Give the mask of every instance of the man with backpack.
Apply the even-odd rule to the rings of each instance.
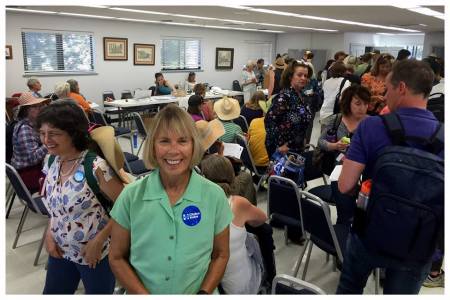
[[[354,219],[347,243],[342,272],[337,290],[338,294],[362,294],[368,278],[374,268],[386,268],[386,277],[384,287],[384,294],[417,294],[431,267],[431,261],[438,237],[443,229],[444,203],[444,191],[443,128],[430,111],[426,111],[427,99],[433,84],[434,74],[428,65],[420,61],[406,60],[397,63],[386,79],[387,92],[384,98],[391,112],[389,115],[368,117],[360,123],[346,156],[338,184],[340,192],[349,194],[359,192],[358,182],[362,174],[363,181],[371,180],[371,188],[367,194],[367,185],[361,190],[359,200],[364,200],[364,195],[369,198],[366,203],[357,202]]]

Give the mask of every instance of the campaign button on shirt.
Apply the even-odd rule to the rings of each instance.
[[[198,207],[191,205],[185,208],[182,213],[182,219],[185,224],[189,226],[195,226],[200,222],[201,218],[201,213]]]

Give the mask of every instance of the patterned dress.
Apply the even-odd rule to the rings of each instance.
[[[45,199],[44,203],[51,216],[50,223],[50,228],[56,243],[64,252],[63,258],[82,265],[88,265],[81,253],[82,249],[89,241],[95,237],[97,233],[104,228],[109,220],[106,212],[89,186],[85,178],[82,182],[77,182],[72,175],[62,184],[58,181],[60,166],[60,158],[57,156],[49,168],[47,163],[44,164],[43,173],[47,175],[44,183],[45,189]],[[93,163],[93,173],[96,178],[95,171],[99,168],[102,170],[105,180],[108,181],[114,176],[112,170],[108,165],[106,161],[97,156]],[[101,260],[109,253],[109,239],[107,239],[103,246]],[[83,161],[81,160],[75,172],[84,172]],[[83,160],[87,151],[82,152]]]
[[[309,124],[312,118],[312,114],[310,109],[305,103],[302,97],[292,88],[282,90],[272,101],[272,105],[267,113],[265,118],[266,138],[266,146],[269,157],[276,151],[276,149],[286,143],[288,143],[289,151],[299,153],[303,152],[305,135]]]

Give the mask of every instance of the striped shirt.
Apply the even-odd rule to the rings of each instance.
[[[236,124],[231,121],[224,121],[219,119],[222,123],[224,127],[225,131],[225,134],[221,137],[219,139],[220,141],[228,143],[235,143],[236,141],[236,135],[238,134],[243,135],[243,132],[240,126]]]

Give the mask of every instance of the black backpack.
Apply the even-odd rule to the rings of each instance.
[[[442,93],[434,93],[429,96],[429,98],[427,102],[427,110],[431,111],[440,122],[444,123],[444,94]]]
[[[364,224],[365,228],[360,232],[360,236],[366,247],[382,255],[405,261],[409,261],[423,263],[428,261],[435,250],[438,234],[444,224],[444,159],[438,156],[444,148],[444,126],[440,123],[434,134],[428,139],[406,136],[399,117],[394,113],[381,116],[391,138],[393,145],[385,147],[377,157],[372,178],[372,185]],[[418,149],[407,145],[406,140],[412,141],[426,146],[427,150]]]
[[[335,101],[333,109],[333,114],[338,114],[340,111],[340,106],[339,104],[342,91],[343,88],[345,83],[347,80],[347,78],[343,78],[343,80],[341,82],[339,90],[335,98]]]

